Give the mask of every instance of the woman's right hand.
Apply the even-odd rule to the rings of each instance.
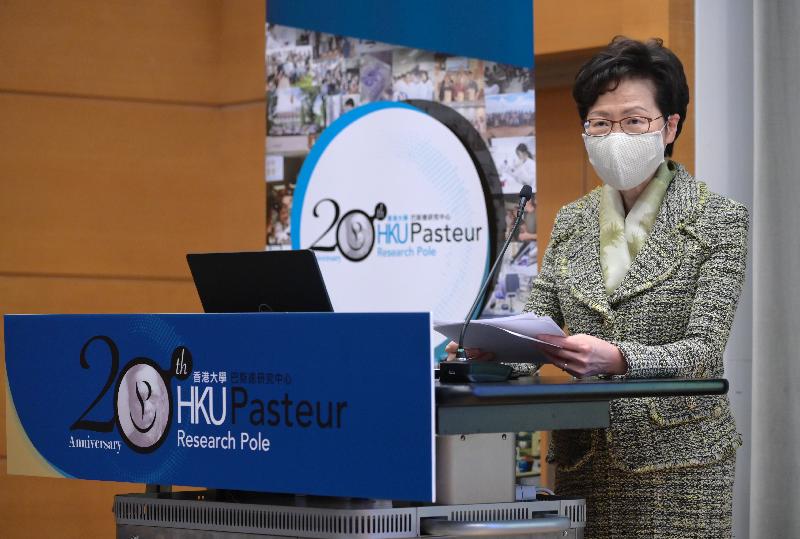
[[[469,360],[493,360],[496,354],[484,351],[478,348],[466,348],[465,351]],[[458,343],[452,340],[446,347],[447,356],[446,361],[456,361],[456,353],[458,349]]]

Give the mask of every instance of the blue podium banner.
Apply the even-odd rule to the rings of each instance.
[[[5,315],[5,343],[8,380],[8,471],[17,473],[132,482],[185,485],[257,491],[423,501],[434,501],[435,480],[431,324],[429,313],[356,314],[334,313],[256,313],[238,314],[69,315]]]

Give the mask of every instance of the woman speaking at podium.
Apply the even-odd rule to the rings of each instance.
[[[723,354],[745,275],[748,214],[744,206],[713,193],[669,157],[685,120],[689,94],[681,61],[657,39],[644,43],[618,37],[580,68],[573,87],[588,158],[605,185],[559,210],[539,275],[533,286],[526,310],[551,317],[572,335],[565,338],[541,336],[564,348],[549,357],[553,363],[574,376],[614,375],[627,378],[678,377],[723,377]],[[741,445],[727,396],[615,400],[610,403],[610,428],[604,429],[554,432],[548,460],[557,464],[556,488],[557,494],[587,498],[587,538],[722,538],[731,536],[732,504],[736,449]]]
[[[670,157],[686,115],[689,93],[681,61],[657,39],[644,43],[619,37],[579,69],[573,88],[588,158],[605,185],[559,210],[538,279],[534,283],[526,310],[550,316],[572,334],[565,338],[543,337],[564,347],[550,359],[575,376],[617,375],[629,378],[670,377],[722,377],[724,350],[744,280],[748,222],[746,207],[713,193]],[[723,538],[731,535],[735,452],[741,444],[727,396],[612,400],[609,429],[555,432],[549,459],[557,464],[556,487],[560,494],[586,497],[589,513],[587,537]]]

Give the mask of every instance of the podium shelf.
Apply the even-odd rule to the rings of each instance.
[[[443,435],[544,430],[603,428],[609,427],[609,402],[613,399],[684,396],[717,395],[728,393],[728,382],[724,379],[684,379],[676,378],[609,380],[595,378],[566,380],[558,378],[536,376],[498,383],[468,384],[453,384],[437,383],[435,390],[436,400],[437,434]]]

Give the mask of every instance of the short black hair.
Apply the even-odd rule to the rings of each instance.
[[[595,55],[580,68],[575,78],[573,89],[573,97],[576,103],[581,121],[585,121],[589,110],[601,94],[614,90],[622,80],[633,79],[642,79],[651,81],[656,89],[655,101],[665,119],[672,114],[679,114],[680,118],[677,125],[676,140],[681,131],[684,122],[689,101],[689,90],[683,66],[677,56],[669,49],[663,46],[663,40],[656,38],[643,42],[617,35],[605,49]],[[674,143],[665,147],[665,156],[671,156]]]
[[[528,158],[533,159],[535,159],[534,158],[530,151],[525,143],[521,143],[516,147],[515,151],[521,153],[525,154]]]

